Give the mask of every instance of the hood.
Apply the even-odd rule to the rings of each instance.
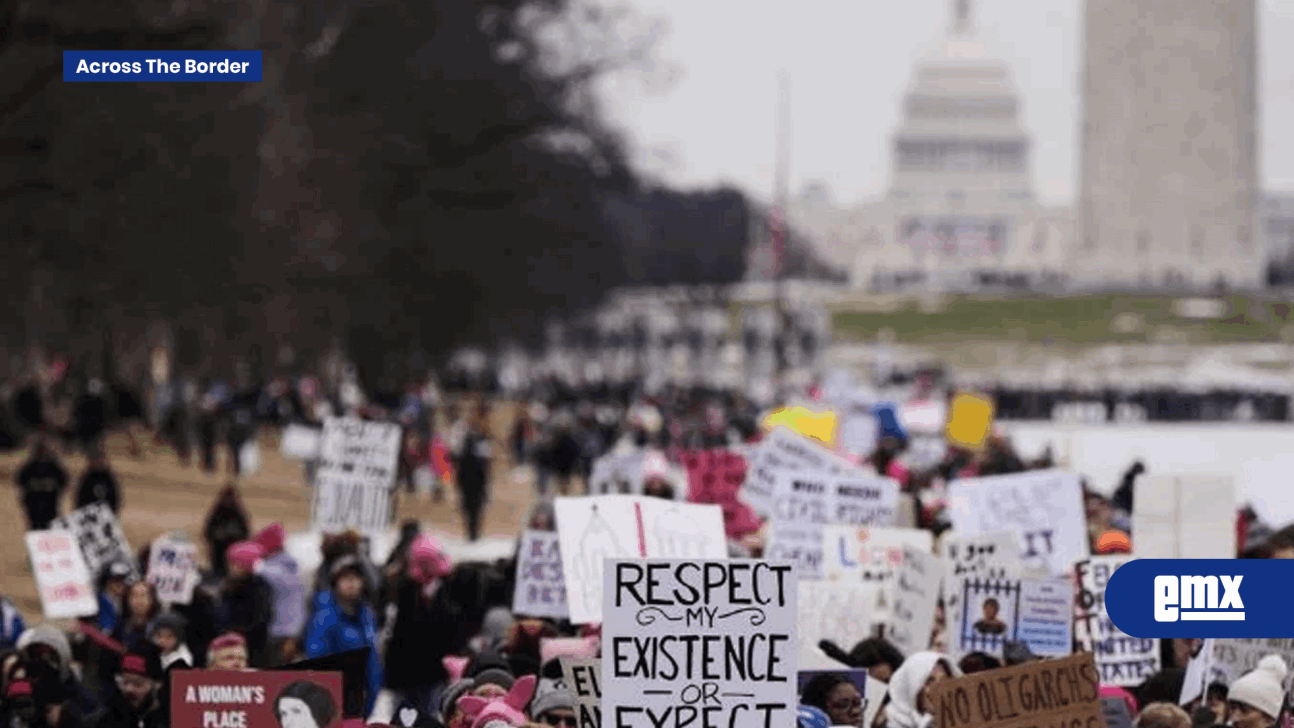
[[[926,728],[932,724],[933,718],[927,714],[920,713],[916,707],[917,697],[934,668],[941,661],[952,677],[960,677],[960,671],[946,656],[935,652],[920,652],[908,657],[893,675],[889,683],[890,704],[885,708],[891,724],[897,728]]]
[[[59,630],[49,625],[43,624],[25,631],[19,639],[16,646],[20,650],[24,650],[28,647],[35,644],[42,644],[50,647],[56,651],[59,657],[61,671],[65,677],[70,673],[71,659],[71,648],[67,637]]]

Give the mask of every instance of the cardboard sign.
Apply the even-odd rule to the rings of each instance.
[[[1018,666],[987,671],[932,684],[929,689],[931,708],[940,728],[1026,728],[1034,726],[1071,726],[1096,727],[1104,724],[1097,673],[1091,654],[1084,653],[1062,659],[1038,661]]]
[[[281,440],[280,452],[284,458],[308,461],[314,460],[320,457],[322,442],[322,432],[320,428],[311,427],[296,423],[291,423],[284,428]]]
[[[899,486],[893,480],[874,476],[864,477],[822,476],[817,474],[781,472],[777,474],[773,511],[773,526],[770,531],[766,551],[768,558],[794,560],[803,579],[823,579],[824,526],[831,524],[845,524],[853,526],[888,526],[893,525]]]
[[[397,465],[402,438],[400,426],[391,423],[363,421],[357,418],[326,418],[323,430],[320,459],[313,489],[312,526],[319,531],[332,532],[354,529],[369,532],[382,531],[390,526],[392,501]]]
[[[661,559],[606,560],[602,660],[602,706],[609,725],[626,728],[646,728],[663,725],[791,725],[796,721],[796,578],[791,564],[756,560],[725,561]]]
[[[858,642],[872,635],[883,608],[882,590],[875,584],[812,581],[804,580],[799,582],[798,635],[804,645],[816,645],[823,640],[829,640],[847,652]]]
[[[517,561],[513,609],[513,614],[545,618],[564,619],[569,615],[558,534],[554,532],[525,530],[522,535]]]
[[[135,556],[115,515],[106,503],[94,503],[83,507],[53,521],[50,530],[61,530],[70,532],[77,542],[90,573],[97,576],[105,564],[115,561],[123,562],[131,568],[132,574],[138,575]]]
[[[559,658],[565,684],[575,695],[574,711],[577,719],[577,728],[601,728],[601,659],[573,660],[564,657]]]
[[[260,726],[291,725],[336,728],[341,725],[343,711],[342,674],[332,672],[176,670],[171,677],[171,725],[199,728],[256,728]]]
[[[905,544],[900,547],[901,559],[891,586],[893,592],[890,617],[887,624],[886,637],[904,654],[911,654],[928,649],[934,626],[934,620],[944,568],[941,560],[926,549],[918,548]]]
[[[1015,533],[1020,543],[1024,568],[1038,570],[1050,576],[1068,576],[1074,563],[1088,556],[1089,551],[1080,481],[1076,474],[1057,470],[1046,470],[999,476],[956,480],[949,484],[948,489],[952,520],[955,531],[965,536],[992,531],[1006,530]]]
[[[960,393],[952,399],[945,435],[949,443],[958,447],[977,451],[983,448],[992,429],[994,414],[994,402],[988,398],[974,393]]]
[[[1032,580],[999,580],[964,578],[961,587],[962,593],[956,653],[960,655],[978,651],[1000,656],[1006,641],[1024,642],[1034,654],[1046,656],[1071,654],[1072,650],[1072,584],[1066,579]]]
[[[188,605],[191,601],[193,593],[200,581],[197,544],[167,537],[160,537],[151,544],[146,580],[156,588],[158,600],[165,603]]]
[[[24,536],[44,614],[47,619],[61,619],[94,616],[99,610],[94,584],[81,552],[71,533],[61,530],[27,531]]]
[[[1176,558],[1187,559],[1231,559],[1237,555],[1235,522],[1236,504],[1236,488],[1231,476],[1147,476],[1138,480],[1135,486],[1132,541],[1139,558],[1154,559]]]
[[[680,503],[651,498],[612,495],[591,497],[559,498],[555,499],[555,511],[570,619],[575,625],[602,622],[603,559],[632,557],[672,558],[725,559],[728,554],[721,509],[717,506]]]
[[[1112,556],[1096,556],[1075,565],[1075,578],[1078,588],[1078,597],[1075,604],[1075,638],[1081,650],[1093,652],[1103,684],[1132,687],[1140,685],[1147,678],[1161,669],[1160,643],[1159,639],[1144,639],[1132,637],[1118,629],[1109,618],[1105,606],[1104,593],[1106,585],[1116,569],[1134,557],[1126,555]]]

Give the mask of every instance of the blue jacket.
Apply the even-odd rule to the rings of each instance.
[[[7,648],[14,648],[18,640],[26,629],[25,623],[21,614],[13,604],[7,599],[0,598],[0,647]]]
[[[99,609],[96,621],[98,629],[106,635],[111,635],[116,628],[118,620],[117,609],[112,600],[105,594],[100,592],[98,599]]]
[[[350,617],[338,606],[332,592],[320,592],[315,599],[317,608],[306,630],[304,643],[307,658],[312,659],[328,655],[366,647],[370,647],[368,671],[369,694],[367,699],[366,714],[371,714],[376,697],[383,685],[382,665],[378,652],[378,636],[376,615],[368,603],[362,603],[355,618]]]

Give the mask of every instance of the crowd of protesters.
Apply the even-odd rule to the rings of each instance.
[[[523,527],[555,531],[552,495],[582,493],[594,460],[611,450],[651,449],[667,456],[682,449],[735,447],[760,439],[759,413],[738,396],[718,392],[672,390],[655,399],[567,390],[552,384],[536,392],[504,428],[493,422],[494,404],[487,396],[449,398],[432,381],[366,397],[344,387],[330,391],[310,374],[261,384],[187,381],[148,392],[94,380],[69,388],[76,404],[59,417],[51,414],[58,399],[47,385],[14,386],[6,422],[29,457],[15,477],[30,528],[45,528],[56,516],[70,477],[57,452],[62,445],[88,454],[74,501],[128,509],[131,495],[114,478],[102,446],[106,429],[151,419],[157,436],[186,464],[196,450],[198,467],[212,470],[216,447],[228,448],[232,482],[219,494],[202,527],[210,560],[189,604],[163,604],[146,580],[147,548],[132,563],[111,561],[95,576],[100,611],[69,633],[21,614],[6,600],[0,606],[0,728],[153,728],[170,725],[168,681],[177,669],[265,670],[360,650],[365,662],[348,680],[360,680],[366,695],[358,713],[370,716],[384,695],[387,714],[413,710],[421,727],[576,726],[576,695],[561,680],[559,657],[588,658],[599,655],[600,628],[511,614],[515,560],[454,563],[435,534],[407,521],[389,558],[375,561],[369,541],[355,532],[324,536],[318,572],[306,575],[285,548],[286,534],[280,523],[257,524],[242,503],[237,477],[259,426],[317,422],[331,412],[400,422],[409,434],[400,468],[402,486],[412,489],[418,472],[435,471],[432,497],[443,497],[442,484],[453,482],[468,539],[479,538],[490,487],[500,487],[499,464],[532,469],[537,500]],[[1161,671],[1133,690],[1102,685],[1102,693],[1124,699],[1137,726],[1146,728],[1229,725],[1239,728],[1270,728],[1283,713],[1286,664],[1275,654],[1229,685],[1215,684],[1194,704],[1177,706],[1186,665],[1198,641],[1164,640]],[[961,675],[1039,659],[1020,644],[1009,644],[1001,658],[977,652],[956,661],[934,650],[903,655],[880,635],[859,635],[856,645],[819,644],[823,653],[845,667],[862,669],[889,688],[870,728],[939,728],[926,697],[931,684]],[[905,458],[909,440],[903,431],[882,427],[874,449],[857,461],[897,480],[909,497],[919,497],[951,479],[1051,467],[1051,458],[1023,459],[999,432],[977,453],[950,448],[937,464],[914,467]],[[1132,553],[1129,530],[1133,485],[1147,468],[1136,462],[1108,496],[1084,489],[1092,553]],[[863,700],[857,686],[838,675],[812,681],[801,693],[799,727],[863,726]],[[1241,557],[1294,558],[1294,530],[1273,531],[1246,509],[1236,516]],[[939,534],[949,527],[941,499],[918,500],[917,525]],[[762,536],[757,532],[733,543],[733,553],[760,556]],[[945,644],[938,624],[930,645]]]

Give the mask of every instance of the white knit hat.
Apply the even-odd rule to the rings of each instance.
[[[1228,701],[1244,704],[1256,709],[1274,719],[1278,716],[1282,708],[1284,696],[1284,682],[1289,670],[1280,655],[1272,654],[1262,658],[1255,670],[1240,677],[1229,686]]]

